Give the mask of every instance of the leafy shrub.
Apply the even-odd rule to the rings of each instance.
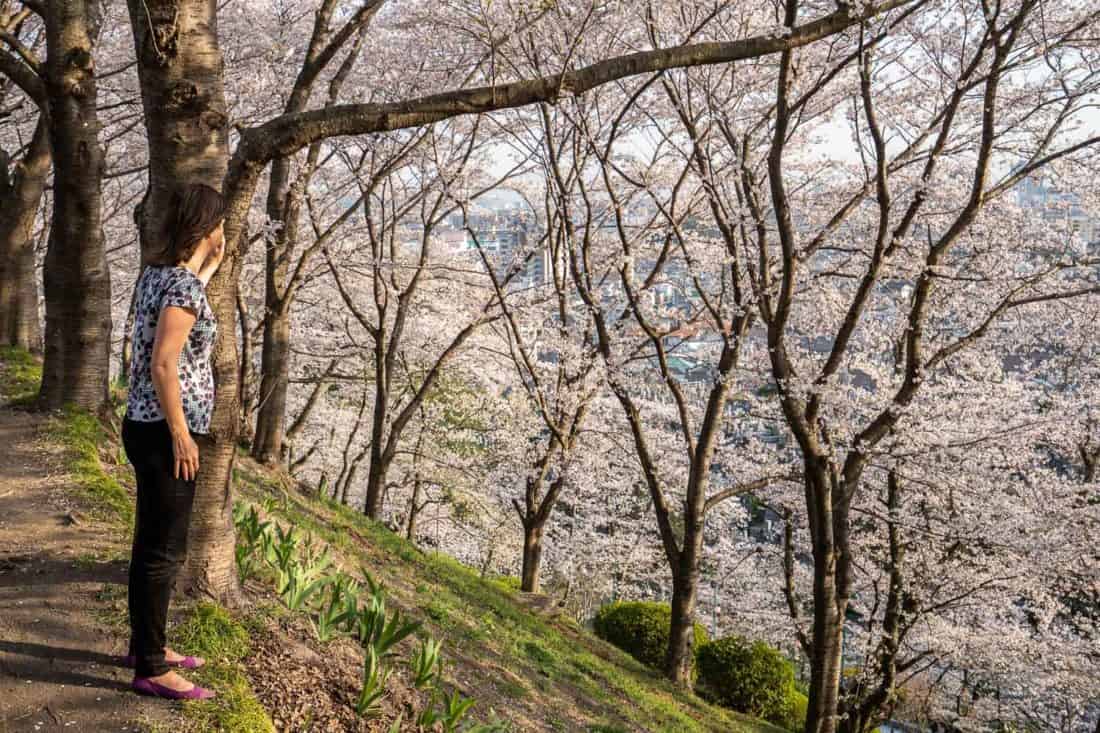
[[[663,666],[668,647],[671,618],[671,609],[668,603],[640,601],[616,601],[601,608],[594,620],[594,630],[599,637],[622,649],[644,664],[658,669]],[[707,632],[697,622],[694,627],[694,646],[697,651],[707,640]]]
[[[697,651],[698,684],[702,695],[723,706],[785,726],[793,725],[798,715],[798,697],[801,697],[801,715],[805,717],[806,699],[794,689],[794,667],[778,650],[761,641],[752,642],[740,636],[727,636],[701,645]]]
[[[781,720],[773,721],[789,730],[799,733],[804,730],[808,704],[808,699],[806,695],[796,689],[792,689],[790,696],[788,698],[788,706],[784,715]]]

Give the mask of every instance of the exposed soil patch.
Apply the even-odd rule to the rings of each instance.
[[[360,691],[363,655],[356,642],[349,638],[339,637],[322,644],[314,639],[302,617],[265,618],[265,629],[252,632],[253,651],[245,661],[248,676],[258,699],[269,712],[278,731],[310,730],[320,733],[387,731],[399,713],[403,713],[402,731],[416,731],[414,721],[425,699],[407,681],[407,674],[400,663],[390,665],[393,670],[381,706],[381,715],[369,720],[358,716],[354,707]]]

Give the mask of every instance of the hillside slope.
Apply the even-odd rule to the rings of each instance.
[[[543,598],[521,593],[498,581],[486,579],[442,553],[423,551],[360,513],[322,498],[304,495],[286,474],[257,465],[241,451],[234,474],[235,497],[241,508],[255,507],[262,518],[329,546],[336,565],[359,579],[369,574],[384,587],[387,606],[423,623],[421,631],[443,641],[442,690],[475,700],[466,719],[490,724],[482,730],[531,731],[778,733],[783,729],[711,705],[669,684],[659,675],[566,618],[548,613]],[[175,600],[169,642],[180,651],[203,654],[212,662],[192,678],[224,691],[218,706],[190,703],[180,706],[165,704],[159,720],[146,720],[144,730],[309,731],[386,731],[398,712],[404,716],[402,731],[417,731],[411,720],[429,701],[428,694],[413,687],[405,660],[416,646],[415,635],[399,644],[380,717],[369,721],[358,717],[353,707],[362,685],[363,652],[356,640],[343,636],[321,643],[305,613],[289,611],[273,591],[269,570],[264,567],[245,583],[245,607],[229,610],[184,599]],[[106,517],[113,517],[110,545],[97,551],[111,558],[113,573],[126,568],[120,540],[127,536],[132,479],[117,440],[117,424],[93,431],[96,445],[81,493]],[[33,382],[33,364],[10,352],[0,365],[0,387],[15,397]],[[109,645],[119,646],[118,629],[125,628],[125,585],[105,593],[107,608],[97,611],[114,630]],[[66,424],[95,422],[91,417],[72,414]],[[66,431],[53,429],[54,439],[65,439]]]
[[[517,592],[501,582],[480,578],[477,572],[438,552],[424,552],[382,525],[345,506],[297,492],[284,477],[240,456],[236,473],[237,500],[267,505],[261,513],[266,519],[306,530],[330,545],[342,566],[367,570],[386,587],[388,601],[422,623],[425,629],[442,641],[448,681],[456,684],[463,695],[475,698],[474,717],[490,721],[489,711],[523,731],[699,731],[763,733],[783,730],[766,723],[713,706],[674,687],[659,675],[563,616],[544,615],[539,597]]]

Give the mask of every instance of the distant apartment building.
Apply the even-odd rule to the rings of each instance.
[[[1069,234],[1078,236],[1085,246],[1088,254],[1100,254],[1100,213],[1086,209],[1082,204],[1080,196],[1075,193],[1061,190],[1054,186],[1049,179],[1030,176],[1023,179],[1016,187],[1017,203],[1022,207],[1040,212],[1043,219]]]

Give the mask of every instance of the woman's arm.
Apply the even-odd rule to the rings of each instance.
[[[151,378],[172,436],[175,462],[174,477],[189,480],[196,476],[199,461],[198,448],[190,433],[183,410],[180,385],[178,375],[178,362],[182,349],[197,316],[191,309],[179,306],[166,306],[161,310],[156,331],[151,362]]]

